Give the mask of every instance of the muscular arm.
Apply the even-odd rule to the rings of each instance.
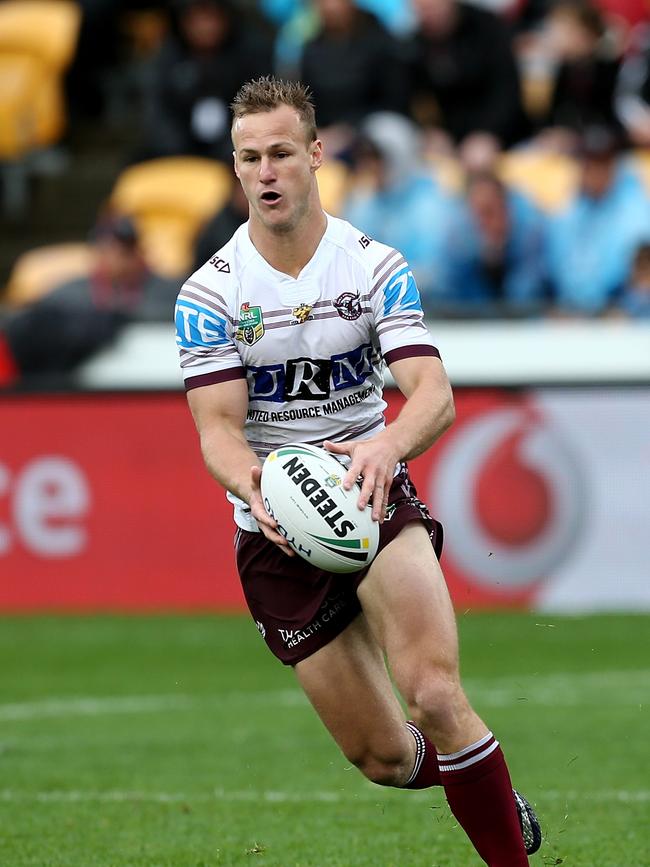
[[[266,537],[280,546],[289,556],[293,554],[288,547],[285,539],[274,530],[277,525],[264,508],[260,490],[261,462],[245,440],[244,427],[248,405],[247,380],[239,379],[193,389],[188,392],[188,402],[199,434],[202,454],[207,467],[213,477],[224,487],[249,505],[253,516]]]
[[[188,402],[199,434],[202,454],[207,467],[214,478],[225,488],[249,504],[253,488],[251,481],[251,466],[260,466],[260,461],[247,443],[243,433],[248,403],[246,380],[238,379],[194,389],[188,392]]]
[[[416,457],[430,447],[453,423],[455,414],[451,387],[440,359],[428,356],[402,359],[391,364],[391,371],[398,386],[407,399],[397,418],[376,436],[366,440],[350,443],[327,443],[327,448],[336,453],[350,455],[352,460],[343,485],[349,489],[359,474],[364,477],[359,503],[359,509],[364,509],[372,495],[373,501],[373,519],[378,520],[383,518],[395,467],[398,462]]]
[[[417,357],[398,360],[391,365],[391,372],[400,390],[407,399],[397,419],[388,426],[383,433],[390,436],[395,443],[399,453],[399,460],[408,460],[417,456],[427,450],[453,423],[455,416],[453,398],[449,381],[441,361],[434,357]]]

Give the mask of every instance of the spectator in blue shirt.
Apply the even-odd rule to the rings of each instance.
[[[618,161],[619,149],[615,134],[603,127],[591,127],[583,134],[580,153],[580,187],[565,210],[549,222],[548,264],[554,302],[559,312],[567,315],[592,316],[604,313],[610,306],[616,292],[629,274],[634,254],[639,244],[647,238],[650,225],[650,202],[639,180],[621,166]]]
[[[386,112],[379,112],[367,118],[362,126],[360,138],[352,154],[357,182],[342,209],[342,216],[360,228],[371,237],[400,250],[413,269],[424,305],[435,296],[445,222],[456,205],[455,200],[440,188],[421,156],[421,135],[413,123],[403,116]]]
[[[546,298],[546,283],[544,269],[544,219],[540,211],[522,195],[508,189],[491,170],[472,172],[467,180],[465,201],[449,222],[445,235],[442,273],[443,295],[437,313],[461,316],[523,316],[541,312]]]
[[[643,243],[637,248],[634,258],[631,273],[620,294],[615,300],[616,304],[616,310],[633,319],[643,319],[650,320],[650,226],[648,234],[649,240]]]

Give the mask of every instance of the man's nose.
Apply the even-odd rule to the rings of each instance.
[[[275,173],[272,160],[263,156],[260,163],[260,181],[264,183],[272,182],[275,178]]]

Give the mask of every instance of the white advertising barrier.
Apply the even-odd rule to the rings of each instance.
[[[418,467],[418,486],[445,524],[444,566],[457,604],[530,606],[536,610],[574,612],[601,610],[650,610],[650,388],[536,389],[516,393],[493,390],[462,392],[458,422],[435,449],[435,458],[428,467]]]
[[[428,326],[435,343],[440,350],[449,376],[455,386],[601,383],[650,383],[650,322],[617,320],[579,321],[533,320],[535,321],[445,322],[428,321]],[[77,378],[80,387],[94,389],[177,389],[183,387],[172,324],[149,323],[128,325],[113,345],[95,356],[80,368]]]

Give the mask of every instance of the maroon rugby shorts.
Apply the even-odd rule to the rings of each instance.
[[[260,532],[249,532],[239,529],[235,538],[237,565],[247,603],[258,629],[272,652],[286,665],[294,665],[330,642],[348,626],[361,610],[356,591],[369,567],[355,573],[339,574],[318,569],[297,556],[290,558]],[[387,546],[405,525],[413,521],[421,521],[427,530],[438,559],[442,551],[443,532],[441,524],[431,517],[427,508],[417,497],[417,492],[409,477],[406,465],[402,465],[391,486],[386,519],[380,526],[379,551]]]

